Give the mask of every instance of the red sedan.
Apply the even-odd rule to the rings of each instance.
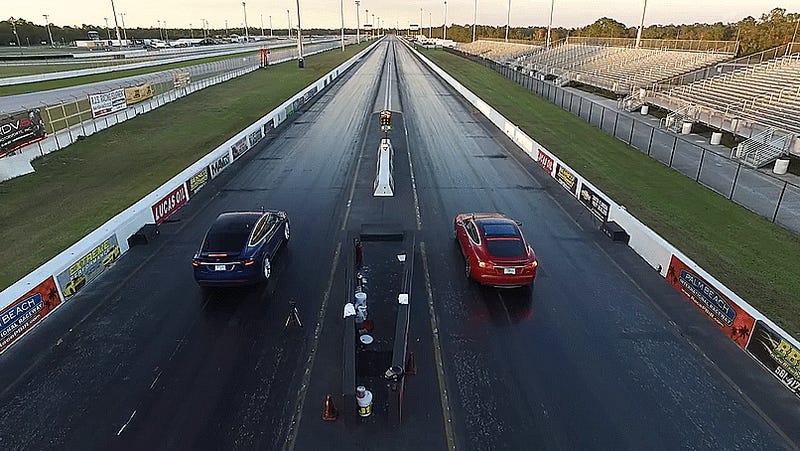
[[[531,285],[535,279],[538,262],[532,247],[526,242],[517,222],[502,214],[496,213],[485,214],[465,213],[456,216],[454,222],[455,235],[465,260],[465,275],[482,284],[501,287],[515,287]]]

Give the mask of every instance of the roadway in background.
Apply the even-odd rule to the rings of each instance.
[[[444,447],[444,412],[450,413],[456,446],[471,449],[702,447],[775,449],[797,447],[798,400],[729,340],[625,246],[609,241],[597,231],[587,212],[475,110],[426,69],[391,36],[308,109],[216,179],[162,228],[154,243],[132,248],[107,272],[0,357],[0,437],[4,448],[70,447],[281,448],[294,433],[298,450],[336,447],[434,449]],[[323,394],[335,394],[341,380],[341,320],[345,229],[387,213],[413,228],[408,204],[417,195],[421,216],[411,303],[410,349],[416,352],[418,374],[409,379],[404,426],[392,430],[378,417],[347,431],[342,421],[322,423]],[[220,211],[261,208],[286,209],[291,219],[292,241],[276,262],[279,268],[267,287],[203,292],[193,282],[190,260],[206,229]],[[462,258],[452,237],[452,218],[461,211],[502,211],[520,221],[542,264],[533,291],[482,289],[464,278]],[[396,106],[409,132],[406,149],[396,149],[397,189],[405,203],[394,210],[364,195],[374,174],[375,116],[387,54],[392,56],[400,80]],[[437,382],[429,306],[436,313],[445,387]],[[296,300],[306,327],[283,330],[290,300]],[[444,404],[439,391],[446,387],[449,398]],[[302,386],[306,371],[310,371],[309,387]],[[773,426],[792,436],[790,444]]]

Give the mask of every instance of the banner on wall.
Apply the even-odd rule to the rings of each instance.
[[[104,93],[89,95],[90,104],[93,118],[99,117],[123,110],[127,108],[125,89],[121,88]]]
[[[87,284],[94,280],[116,261],[119,257],[121,253],[117,240],[116,235],[111,236],[72,263],[68,268],[61,273],[57,275],[57,280],[61,288],[65,300],[73,296]]]
[[[185,189],[185,185],[181,184],[175,189],[164,197],[151,207],[154,219],[156,224],[161,224],[170,216],[187,203],[187,195]]]
[[[211,178],[210,173],[209,167],[205,167],[191,177],[185,182],[189,198],[192,198],[198,191],[204,187]]]
[[[238,158],[248,150],[248,146],[247,137],[245,136],[240,139],[231,146],[232,154],[235,161]]]
[[[216,178],[225,168],[231,164],[231,160],[230,155],[227,153],[222,156],[209,165],[210,175],[212,179]]]
[[[666,278],[668,282],[680,292],[688,300],[692,302],[712,319],[718,327],[722,330],[743,349],[746,345],[754,327],[754,318],[721,292],[709,282],[699,275],[676,256],[672,255]]]
[[[538,151],[537,164],[538,162],[539,166],[549,174],[551,174],[553,170],[555,164],[554,160],[540,149]]]
[[[578,196],[581,203],[596,217],[604,222],[608,220],[609,210],[610,207],[608,202],[607,202],[590,188],[586,184],[581,184],[580,192]]]
[[[30,110],[17,112],[7,117],[0,119],[0,157],[15,150],[44,139],[46,132],[39,108]]]
[[[251,147],[255,146],[263,137],[263,132],[261,127],[260,127],[248,135],[248,138],[250,146]]]
[[[746,348],[749,353],[761,363],[791,391],[800,398],[800,351],[794,346],[774,331],[762,321],[758,320],[755,325],[750,341]]]
[[[54,278],[51,276],[37,286],[0,311],[0,352],[4,351],[50,312],[60,305],[61,299]]]
[[[154,96],[154,90],[153,86],[149,83],[145,83],[140,86],[125,88],[125,95],[128,106],[151,98]]]
[[[561,165],[562,164],[557,164],[556,175],[556,179],[563,187],[574,195],[577,195],[577,177],[570,171],[566,168]]]

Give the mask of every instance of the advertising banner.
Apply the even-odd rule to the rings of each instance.
[[[161,224],[171,215],[187,203],[187,195],[185,189],[185,185],[181,184],[175,189],[151,207],[156,224]]]
[[[750,342],[747,346],[747,351],[779,379],[791,392],[800,397],[800,351],[770,328],[767,324],[760,320],[755,325]]]
[[[175,72],[173,75],[173,85],[175,89],[184,88],[189,85],[191,80],[190,73],[187,71],[180,72]]]
[[[750,314],[743,310],[729,298],[717,290],[713,285],[697,274],[676,256],[672,255],[666,278],[668,282],[680,292],[688,300],[692,302],[712,319],[717,325],[722,330],[735,342],[744,349],[753,330],[754,324],[754,319]]]
[[[604,222],[607,221],[609,212],[610,204],[598,195],[590,188],[583,183],[580,190],[579,199],[590,212],[599,219]]]
[[[116,235],[112,235],[87,253],[79,258],[64,271],[57,276],[57,280],[61,288],[65,300],[70,298],[86,285],[95,279],[116,261],[119,257],[121,252],[117,240]]]
[[[44,123],[39,109],[32,109],[32,110],[17,112],[5,118],[0,118],[0,157],[15,150],[44,139],[46,133]]]
[[[198,172],[185,182],[189,198],[192,198],[200,189],[204,187],[211,178],[210,173],[209,167],[206,167]]]
[[[263,132],[261,128],[259,128],[254,131],[248,136],[249,142],[250,147],[252,147],[260,141],[263,137]]]
[[[150,83],[146,83],[140,86],[125,88],[125,95],[128,106],[129,105],[143,101],[153,97],[154,95],[154,88]]]
[[[294,114],[295,110],[294,104],[289,104],[285,109],[285,115],[287,118],[290,117]]]
[[[122,88],[99,94],[93,94],[89,95],[89,99],[93,117],[98,117],[126,109],[127,107],[125,89]]]
[[[275,127],[278,120],[278,118],[276,117],[266,122],[263,127],[263,132],[265,136],[269,134]]]
[[[549,174],[551,174],[555,163],[553,159],[539,149],[538,152],[538,156],[537,161],[540,166]]]
[[[50,312],[60,305],[61,299],[54,278],[51,276],[7,307],[0,311],[0,352],[4,351],[20,337],[25,332],[30,329]]]
[[[232,153],[234,160],[238,159],[241,155],[245,153],[248,149],[247,137],[243,137],[231,146]]]
[[[556,180],[566,189],[574,195],[577,195],[577,177],[570,171],[559,164],[557,164],[556,176]]]
[[[231,164],[231,160],[230,156],[227,152],[226,154],[222,156],[209,165],[209,169],[210,175],[212,179],[216,178],[225,168]]]

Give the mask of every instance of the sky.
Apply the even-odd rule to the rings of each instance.
[[[117,14],[123,13],[126,27],[157,27],[158,21],[165,22],[171,28],[192,26],[197,29],[205,18],[211,28],[224,28],[226,19],[230,28],[241,27],[244,20],[244,9],[240,0],[113,0]],[[748,16],[758,17],[776,7],[786,8],[788,12],[800,12],[800,0],[649,0],[644,25],[659,24],[734,22]],[[19,17],[37,23],[45,24],[44,14],[48,14],[50,22],[58,25],[103,24],[106,17],[113,27],[111,0],[0,0],[0,18]],[[554,0],[553,26],[571,28],[587,25],[604,16],[613,18],[629,26],[637,26],[640,20],[645,0]],[[387,27],[407,27],[409,23],[419,23],[421,7],[423,27],[442,25],[444,21],[445,8],[444,0],[361,0],[360,19],[362,26],[368,9],[370,23],[374,14]],[[246,0],[247,23],[251,27],[261,27],[262,16],[265,29],[269,27],[270,14],[275,28],[286,28],[288,22],[286,9],[291,10],[292,22],[296,27],[296,0]],[[341,25],[340,0],[300,0],[302,27],[336,28]],[[511,26],[547,25],[551,1],[546,0],[511,0]],[[508,0],[477,0],[478,24],[506,25]],[[447,0],[447,24],[472,24],[474,0]],[[356,6],[354,0],[344,0],[344,18],[346,27],[354,27],[356,23]]]

